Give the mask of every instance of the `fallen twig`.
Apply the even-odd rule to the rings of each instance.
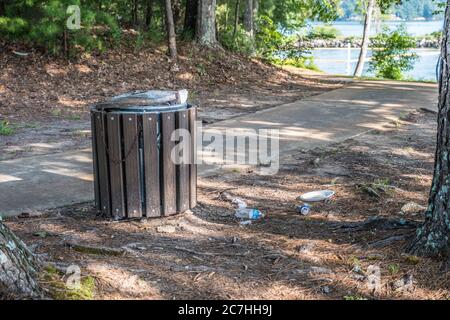
[[[405,240],[407,237],[404,235],[400,235],[402,236],[393,236],[380,240],[371,243],[368,245],[372,248],[382,248],[387,246],[393,243],[393,242]]]
[[[427,108],[422,107],[420,108],[419,109],[419,110],[426,113],[437,114],[437,111],[432,110]]]
[[[418,223],[417,222],[400,219],[392,219],[376,216],[369,218],[362,222],[358,222],[347,224],[342,224],[337,227],[342,232],[367,231],[376,229],[381,230],[404,229],[417,227]]]

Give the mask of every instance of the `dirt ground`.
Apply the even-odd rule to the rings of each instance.
[[[47,263],[53,266],[57,273],[51,282],[43,275],[44,286],[53,293],[54,282],[67,279],[63,272],[70,265],[80,266],[83,279],[91,279],[93,284],[84,298],[105,299],[411,299],[450,299],[450,283],[447,265],[439,261],[405,254],[405,248],[417,224],[424,218],[420,209],[402,212],[402,207],[410,201],[425,206],[433,167],[436,114],[417,111],[386,127],[328,147],[311,150],[299,150],[286,158],[278,174],[271,176],[260,176],[250,171],[241,172],[231,171],[223,175],[199,179],[199,205],[191,212],[162,219],[121,222],[108,221],[95,216],[92,203],[51,210],[28,217],[11,218],[5,222]],[[265,217],[243,226],[234,215],[234,205],[224,198],[225,192],[234,197],[239,197],[264,213]],[[295,205],[302,203],[296,199],[302,193],[319,189],[330,189],[336,192],[330,201],[312,204],[312,211],[307,217],[296,213]],[[98,249],[85,249],[83,245],[94,246]]]
[[[60,152],[89,146],[89,108],[94,104],[115,95],[137,90],[164,89],[172,90],[184,88],[189,90],[191,102],[199,106],[199,116],[206,124],[250,113],[322,93],[342,86],[342,82],[312,77],[307,71],[303,74],[282,69],[235,54],[219,50],[212,51],[202,50],[189,44],[179,44],[179,67],[177,71],[171,70],[164,49],[158,47],[136,50],[133,45],[119,47],[101,56],[86,55],[75,61],[59,60],[30,49],[17,47],[0,41],[0,124],[6,121],[15,134],[11,135],[0,135],[0,160],[31,156],[40,154]],[[16,50],[28,52],[28,56],[18,56],[12,52]]]

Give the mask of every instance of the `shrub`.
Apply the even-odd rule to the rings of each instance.
[[[1,120],[3,121],[0,121],[0,136],[3,135],[3,136],[10,135],[14,134],[14,130],[11,126],[9,122],[5,120]]]
[[[230,50],[244,54],[253,54],[267,61],[277,65],[290,65],[301,68],[305,68],[315,70],[319,70],[313,62],[313,58],[304,56],[306,50],[297,46],[298,38],[295,36],[287,36],[281,33],[273,21],[267,16],[259,16],[256,22],[257,26],[254,43],[248,36],[246,32],[242,29],[238,29],[234,37],[232,28],[223,31],[220,39],[223,46]]]
[[[310,39],[335,39],[342,34],[334,27],[330,25],[317,25],[319,26],[315,26],[312,30],[310,30],[307,36]]]
[[[410,52],[410,49],[415,47],[415,42],[414,38],[408,35],[404,26],[400,26],[396,29],[391,31],[388,27],[383,27],[383,32],[372,38],[373,54],[369,66],[369,70],[374,71],[377,77],[399,80],[403,78],[403,72],[408,71],[412,69],[417,58],[418,58],[417,54]]]
[[[120,29],[115,18],[108,14],[86,4],[81,7],[81,29],[75,30],[69,30],[66,26],[66,22],[70,15],[66,12],[69,5],[80,5],[80,0],[18,0],[7,5],[5,15],[0,18],[0,34],[13,41],[26,42],[41,48],[54,55],[58,55],[64,53],[67,55],[75,54],[79,51],[90,51],[94,50],[103,51],[105,48],[105,39],[117,40],[120,36]]]
[[[248,55],[253,53],[253,45],[251,40],[243,28],[239,27],[234,35],[233,28],[228,28],[224,30],[219,39],[223,47],[231,51],[243,54]]]

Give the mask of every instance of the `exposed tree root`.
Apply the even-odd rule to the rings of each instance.
[[[339,225],[337,229],[343,232],[366,231],[375,230],[373,229],[382,230],[407,229],[417,227],[418,223],[417,222],[400,219],[395,219],[387,218],[376,216],[369,218],[362,222],[343,224]]]
[[[407,236],[405,235],[402,235],[398,236],[393,236],[380,240],[373,242],[369,244],[369,247],[374,248],[382,248],[392,244],[394,242],[405,240],[407,239]]]

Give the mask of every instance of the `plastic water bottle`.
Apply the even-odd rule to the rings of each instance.
[[[235,216],[239,218],[243,218],[255,220],[262,218],[264,216],[260,210],[252,208],[238,208],[237,210],[236,208]]]

